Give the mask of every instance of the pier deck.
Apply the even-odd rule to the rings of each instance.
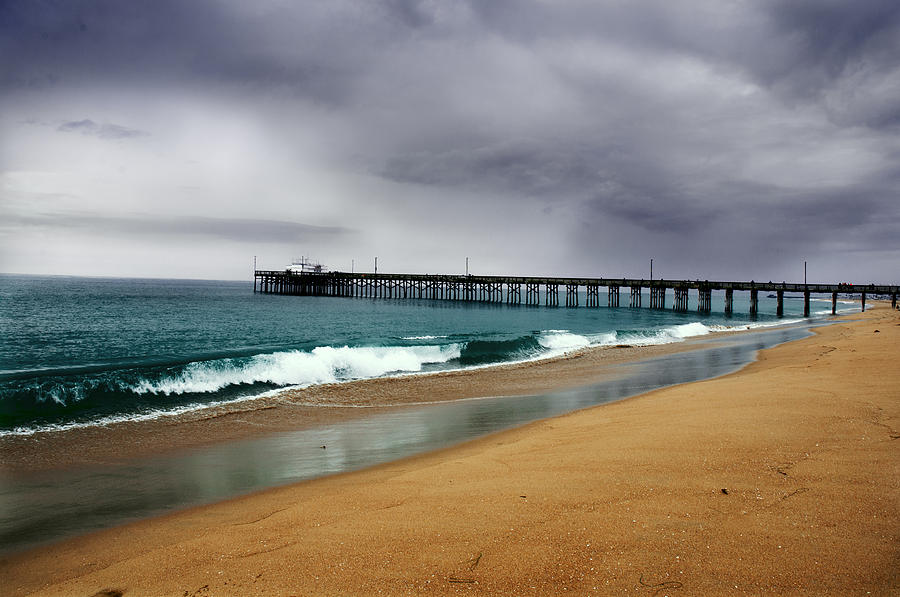
[[[303,273],[286,270],[255,270],[253,291],[270,294],[313,296],[422,299],[534,305],[559,306],[561,293],[566,307],[578,307],[581,296],[580,289],[585,288],[585,307],[600,307],[601,288],[606,288],[606,306],[619,307],[621,288],[630,288],[628,307],[642,307],[642,289],[649,289],[649,308],[665,310],[668,289],[674,292],[672,310],[687,311],[689,307],[689,291],[697,291],[697,311],[710,312],[712,291],[725,291],[725,313],[733,313],[734,291],[750,292],[750,314],[758,312],[758,292],[775,293],[777,301],[777,315],[783,315],[784,293],[802,293],[804,300],[804,315],[809,316],[811,294],[830,294],[832,299],[832,314],[836,312],[838,295],[859,296],[864,311],[867,296],[890,296],[894,308],[897,303],[898,285],[814,284],[778,282],[743,282],[618,278],[582,278],[411,274],[329,272]]]

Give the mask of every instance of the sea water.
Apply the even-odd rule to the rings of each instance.
[[[280,388],[542,358],[589,345],[670,343],[703,334],[702,348],[652,359],[628,367],[627,373],[585,388],[518,397],[477,399],[387,410],[352,420],[108,465],[0,475],[0,554],[188,506],[206,503],[273,486],[365,467],[448,445],[505,428],[670,385],[723,375],[751,361],[755,351],[806,335],[817,318],[798,324],[802,301],[785,301],[785,317],[774,317],[775,301],[760,296],[760,314],[751,318],[746,300],[735,294],[735,315],[724,317],[724,297],[715,296],[711,315],[627,308],[553,308],[405,300],[256,295],[248,282],[101,279],[0,276],[0,318],[4,340],[0,350],[0,435],[27,437],[117,421],[171,417],[212,404],[242,404]],[[756,327],[755,333],[730,336],[715,332]],[[830,302],[822,302],[818,318],[830,310]]]
[[[251,282],[15,276],[0,277],[0,437],[173,416],[210,406],[244,402],[280,389],[385,376],[474,367],[553,356],[586,346],[663,344],[726,330],[774,326],[802,319],[802,300],[785,300],[785,317],[775,317],[775,299],[760,296],[759,313],[751,318],[747,293],[735,293],[734,316],[724,316],[724,294],[713,293],[712,314],[696,313],[696,293],[691,293],[692,311],[594,307],[570,308],[420,300],[307,297],[254,294]],[[819,314],[830,313],[830,302],[821,302]]]

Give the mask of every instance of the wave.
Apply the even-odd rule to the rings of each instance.
[[[525,335],[513,339],[497,340],[471,340],[465,343],[457,362],[464,367],[508,361],[524,360],[538,356],[542,352],[542,348],[537,338],[532,335]]]
[[[144,381],[127,389],[139,394],[150,393],[164,395],[215,392],[229,386],[261,383],[279,386],[304,386],[384,376],[393,373],[422,371],[423,365],[450,361],[460,357],[460,344],[451,344],[444,346],[383,347],[318,347],[309,352],[293,351],[259,355],[246,360],[229,359],[221,361],[191,363],[178,375],[155,381]]]
[[[658,345],[679,342],[691,337],[705,335],[718,331],[724,331],[713,326],[708,326],[699,322],[693,322],[657,329],[619,330],[603,335],[594,344],[604,346],[623,344],[638,346],[645,346]]]
[[[581,334],[566,330],[540,330],[510,338],[486,334],[478,336],[453,335],[452,342],[391,346],[321,346],[308,351],[288,350],[243,357],[222,358],[167,366],[111,370],[94,374],[31,377],[0,384],[0,437],[108,424],[124,421],[141,421],[177,415],[196,410],[256,399],[284,389],[381,377],[480,367],[550,358],[591,346],[631,345],[642,346],[666,344],[713,333],[789,324],[795,320],[780,320],[776,322],[753,322],[731,327],[692,322],[655,329],[618,330],[591,334]],[[441,337],[422,335],[407,341],[427,341]]]
[[[596,343],[586,336],[572,333],[566,330],[550,330],[540,334],[538,338],[538,343],[544,348],[548,350],[551,355],[560,354],[589,346]]]
[[[716,333],[731,332],[782,326],[802,322],[804,319],[782,319],[777,321],[761,322],[750,322],[735,326],[716,325],[716,324],[709,325],[699,322],[693,322],[656,329],[621,330],[595,336],[591,344],[598,346],[606,346],[624,344],[635,346],[650,346],[681,342],[689,338]]]

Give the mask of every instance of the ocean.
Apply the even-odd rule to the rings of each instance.
[[[785,299],[785,317],[775,317],[775,300],[761,295],[758,315],[750,317],[747,293],[735,293],[734,316],[724,316],[724,294],[713,294],[712,314],[696,313],[696,295],[691,293],[692,311],[594,307],[571,308],[418,300],[306,297],[253,294],[252,282],[19,276],[4,275],[0,277],[0,319],[4,340],[0,347],[0,437],[173,416],[214,405],[237,404],[285,388],[369,378],[473,367],[549,357],[586,346],[663,344],[722,331],[775,326],[802,320],[802,300]],[[815,318],[830,313],[830,300],[821,300]]]
[[[40,442],[44,436],[78,428],[104,426],[114,422],[173,418],[208,407],[246,409],[254,399],[286,388],[377,377],[470,368],[550,357],[589,345],[664,344],[704,335],[700,349],[664,355],[629,365],[622,374],[588,387],[516,397],[497,397],[372,411],[370,415],[247,439],[110,463],[12,473],[0,470],[0,554],[190,506],[208,503],[279,485],[357,469],[444,447],[503,429],[668,386],[723,375],[753,360],[756,351],[808,335],[810,326],[827,321],[831,298],[814,303],[820,307],[812,319],[801,318],[802,300],[785,299],[785,317],[775,317],[775,300],[760,296],[760,313],[751,318],[747,296],[735,295],[735,315],[724,316],[724,297],[714,294],[711,314],[628,308],[576,308],[407,300],[254,295],[251,282],[47,277],[0,275],[0,442]],[[754,333],[732,335],[716,333],[747,329]],[[854,312],[859,305],[843,304],[841,309]]]

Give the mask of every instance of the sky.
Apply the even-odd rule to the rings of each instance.
[[[900,4],[895,0],[613,0],[253,0],[1,0],[0,5],[0,271],[15,273],[250,280],[253,268],[281,269],[298,256],[308,256],[335,270],[372,271],[416,273],[464,273],[467,257],[471,274],[648,277],[652,258],[654,277],[720,280],[802,281],[806,261],[809,282],[900,283]]]

